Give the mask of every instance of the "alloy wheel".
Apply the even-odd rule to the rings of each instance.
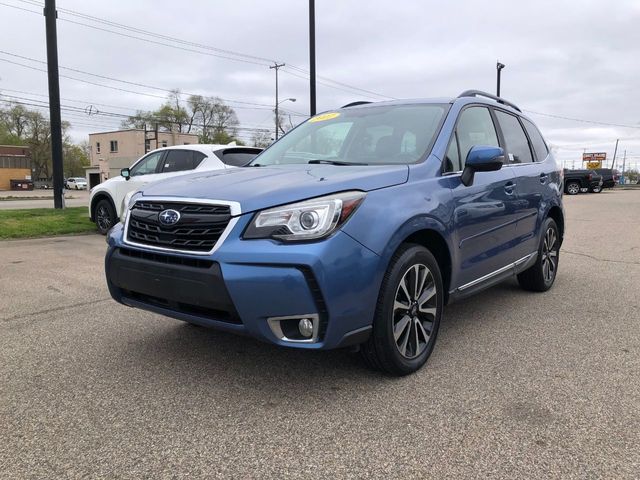
[[[112,225],[112,221],[110,217],[109,213],[107,209],[104,205],[99,205],[96,211],[96,219],[99,227],[102,231],[106,231],[110,229]]]
[[[556,273],[558,257],[557,236],[555,229],[550,227],[546,231],[543,244],[542,255],[542,263],[543,275],[545,282],[550,282],[554,277]]]
[[[437,287],[431,271],[423,264],[413,264],[403,275],[396,292],[393,310],[393,333],[396,346],[400,354],[407,359],[417,358],[426,348],[432,335],[437,312]]]
[[[573,184],[569,184],[567,188],[568,188],[568,192],[573,195],[579,193],[579,187],[577,184],[571,183]]]

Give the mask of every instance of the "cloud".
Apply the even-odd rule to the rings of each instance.
[[[405,98],[454,96],[469,88],[495,91],[495,60],[505,63],[502,86],[503,95],[529,111],[603,122],[640,126],[640,94],[637,85],[640,74],[640,5],[632,0],[609,2],[592,0],[517,2],[503,0],[480,4],[473,0],[442,2],[419,0],[397,2],[324,0],[316,3],[318,75],[385,95]],[[297,0],[261,1],[190,1],[175,3],[144,1],[83,2],[79,0],[60,0],[59,7],[190,41],[286,62],[289,67],[280,74],[281,98],[295,97],[298,101],[286,108],[308,113],[308,83],[293,66],[308,70],[308,33],[307,2]],[[274,72],[265,66],[233,61],[145,42],[66,22],[62,18],[80,20],[61,13],[58,24],[60,64],[148,85],[262,104],[274,103]],[[622,138],[620,148],[640,152],[640,129],[617,127],[600,128],[590,124],[531,114],[549,141],[558,147],[558,156],[564,160],[577,159],[583,148],[605,150],[612,156],[616,138]],[[3,24],[0,34],[1,49],[41,59],[45,59],[44,22],[37,6],[32,14],[0,6]],[[145,109],[155,108],[162,100],[61,79],[61,97]],[[47,94],[46,74],[0,62],[0,88]],[[318,108],[322,110],[369,97],[366,93],[338,85],[318,84]],[[237,110],[241,123],[271,127],[272,119],[268,111],[259,106]],[[93,127],[76,125],[71,133],[79,140]],[[126,88],[163,96],[162,91],[130,87]],[[76,117],[74,124],[97,122]],[[110,80],[92,81],[124,87]],[[6,2],[26,6],[12,0]]]

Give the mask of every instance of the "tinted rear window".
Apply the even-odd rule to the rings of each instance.
[[[232,151],[230,152],[224,152],[221,154],[223,162],[227,165],[239,167],[245,166],[252,160],[257,156],[257,152],[242,152]]]

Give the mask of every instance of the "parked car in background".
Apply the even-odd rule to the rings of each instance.
[[[195,144],[166,147],[157,149],[147,154],[134,163],[130,168],[123,169],[120,176],[112,178],[98,185],[91,190],[89,205],[91,220],[95,222],[99,231],[104,234],[116,223],[122,212],[124,201],[127,195],[136,191],[150,183],[198,171],[217,170],[240,167],[247,165],[263,149],[251,147],[207,144]]]
[[[87,180],[83,177],[72,177],[66,179],[65,188],[72,190],[87,190]]]
[[[564,192],[570,195],[576,195],[582,190],[586,190],[593,193],[601,193],[603,182],[603,177],[594,170],[572,170],[564,169]]]
[[[619,171],[607,168],[600,168],[593,170],[603,177],[603,183],[602,188],[614,188],[618,184],[619,180]]]
[[[105,265],[109,291],[116,301],[192,323],[246,334],[277,345],[309,349],[326,349],[358,345],[368,365],[394,375],[405,375],[420,369],[434,349],[444,305],[516,276],[522,288],[543,293],[554,284],[564,230],[562,172],[536,126],[516,106],[500,98],[477,91],[465,91],[457,99],[399,100],[368,104],[364,101],[314,116],[282,137],[244,169],[192,174],[148,185],[132,196],[126,207],[125,221],[110,230]]]

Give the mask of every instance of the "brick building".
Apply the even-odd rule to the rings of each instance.
[[[31,180],[32,171],[30,149],[26,146],[22,146],[0,145],[0,190],[9,190],[11,187],[11,180]]]

